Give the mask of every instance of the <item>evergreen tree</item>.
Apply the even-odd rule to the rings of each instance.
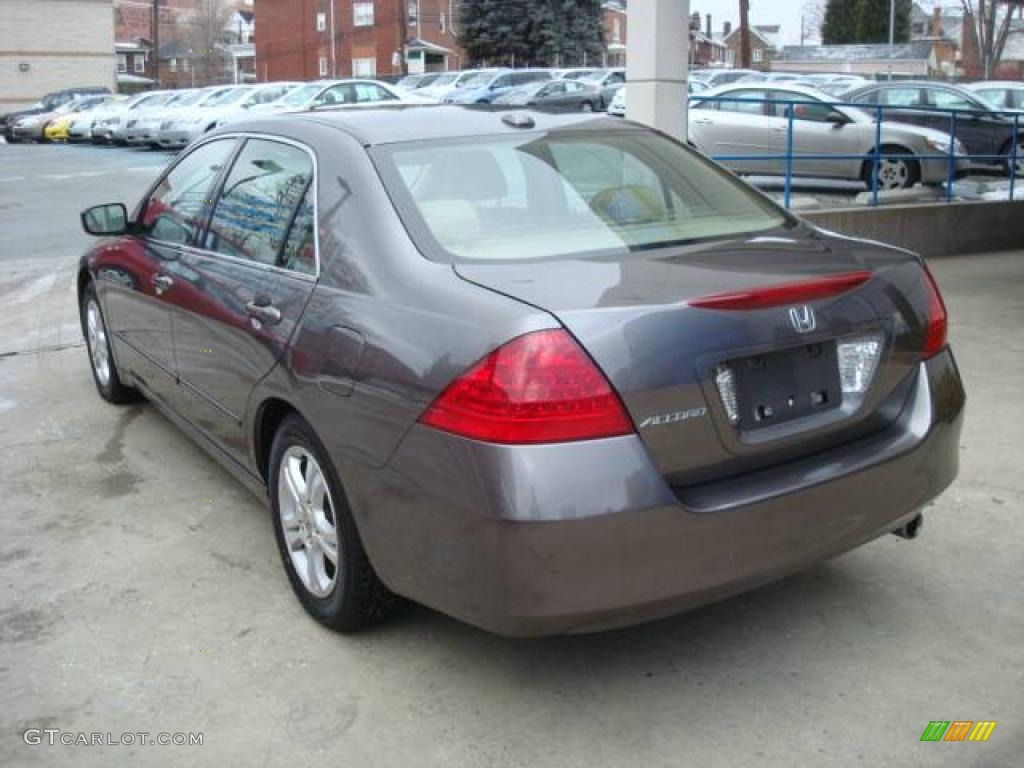
[[[824,19],[821,30],[822,42],[827,45],[856,43],[858,0],[828,0],[825,10]]]
[[[605,44],[600,0],[463,0],[461,7],[460,43],[472,61],[506,65],[552,65],[557,61],[566,66],[581,64],[584,59],[591,64],[600,63]]]
[[[890,4],[889,0],[856,0],[855,43],[887,43],[889,39],[889,24]],[[909,41],[911,0],[896,0],[894,42],[899,43]]]

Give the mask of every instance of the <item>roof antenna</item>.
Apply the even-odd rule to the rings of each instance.
[[[502,116],[502,122],[507,125],[514,128],[530,129],[535,127],[535,120],[528,114],[520,112],[507,113]]]

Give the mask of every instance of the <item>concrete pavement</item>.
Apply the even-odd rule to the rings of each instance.
[[[111,407],[97,398],[76,327],[72,274],[82,239],[77,234],[77,210],[92,202],[133,201],[167,156],[79,148],[0,146],[0,177],[25,175],[18,187],[0,187],[0,453],[0,766],[218,765],[487,766],[780,766],[1019,766],[1024,752],[1024,554],[1024,402],[1024,252],[933,261],[951,316],[950,334],[969,394],[960,479],[926,512],[923,536],[912,543],[890,536],[778,584],[666,621],[601,635],[518,641],[495,638],[423,608],[408,606],[386,625],[351,638],[330,633],[309,620],[293,598],[276,554],[268,511],[150,406]],[[203,746],[28,746],[20,734],[29,727],[78,732],[203,732]],[[988,744],[919,743],[924,727],[933,719],[998,720]],[[68,186],[31,177],[33,168],[104,172],[103,176],[64,179]],[[151,174],[126,169],[140,157],[151,164]]]

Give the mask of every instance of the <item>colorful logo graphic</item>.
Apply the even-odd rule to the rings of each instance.
[[[988,740],[997,724],[997,721],[930,721],[922,735],[920,741],[944,741],[951,742],[974,741],[983,742]]]

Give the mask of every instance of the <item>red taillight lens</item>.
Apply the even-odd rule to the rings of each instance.
[[[635,429],[620,400],[602,373],[565,330],[545,330],[518,337],[492,352],[449,385],[419,418],[423,424],[469,438],[496,443],[516,444],[558,442],[610,437],[632,433]]]
[[[740,291],[712,295],[694,299],[688,302],[689,306],[707,309],[732,310],[747,310],[768,308],[788,304],[811,301],[840,294],[853,289],[869,280],[871,276],[871,271],[858,271],[793,282],[754,287]]]
[[[929,269],[925,266],[926,281],[928,293],[928,313],[924,348],[922,353],[924,358],[929,358],[936,354],[946,346],[948,321],[946,309],[937,285],[934,278]]]

